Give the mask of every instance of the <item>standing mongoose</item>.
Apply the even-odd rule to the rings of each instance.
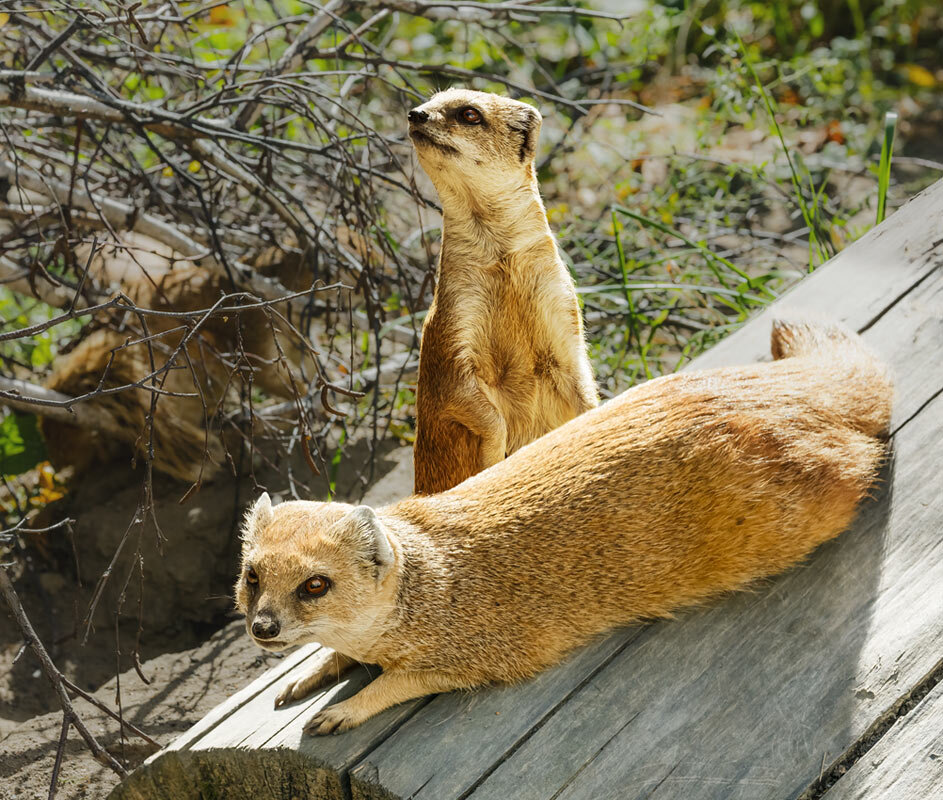
[[[353,662],[378,663],[384,672],[353,697],[321,710],[307,723],[307,732],[320,734],[350,729],[389,706],[429,693],[523,679],[559,661],[566,653],[603,631],[638,620],[657,618],[783,570],[849,526],[858,503],[875,482],[891,413],[892,388],[884,369],[856,335],[838,326],[778,323],[772,333],[773,362],[666,376],[639,386],[573,420],[449,491],[429,497],[411,497],[378,511],[331,502],[286,502],[273,508],[266,494],[254,505],[245,525],[242,572],[235,592],[252,639],[270,651],[316,640],[332,650],[309,676],[285,686],[275,704],[298,699],[333,681]]]
[[[540,112],[524,103],[489,93],[449,89],[409,112],[409,134],[422,166],[437,188],[443,207],[442,239],[434,298],[423,326],[416,402],[415,491],[423,495],[447,490],[599,403],[584,340],[581,315],[572,278],[562,260],[549,227],[536,178],[534,161],[541,120]]]

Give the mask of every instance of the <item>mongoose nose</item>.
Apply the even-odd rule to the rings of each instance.
[[[266,640],[271,639],[278,635],[280,628],[279,622],[275,619],[270,617],[260,617],[253,621],[252,628],[252,632],[255,637],[259,639]]]
[[[426,122],[429,118],[428,113],[418,109],[413,109],[408,112],[408,122],[419,124]]]

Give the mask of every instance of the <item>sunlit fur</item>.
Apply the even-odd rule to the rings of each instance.
[[[423,326],[418,384],[415,459],[415,491],[423,494],[446,490],[598,403],[573,281],[562,260],[547,221],[533,163],[542,118],[530,105],[493,94],[452,89],[438,94],[415,110],[429,115],[426,121],[410,123],[410,133],[420,162],[438,190],[443,209],[443,230],[435,296]],[[462,124],[458,112],[469,105],[482,112],[481,125]]]
[[[892,389],[884,369],[856,335],[838,326],[776,324],[773,333],[774,362],[667,376],[645,383],[560,427],[446,493],[427,497],[412,497],[376,512],[330,503],[286,503],[248,520],[245,559],[260,572],[261,596],[254,606],[240,586],[240,607],[251,616],[262,602],[282,616],[292,644],[316,639],[356,659],[381,664],[385,672],[355,696],[320,712],[308,726],[316,734],[349,728],[393,704],[425,693],[523,679],[559,661],[567,652],[608,629],[637,620],[662,617],[787,568],[850,525],[857,505],[875,481],[891,410]],[[312,571],[329,575],[337,582],[322,605],[300,606],[291,592]],[[393,560],[378,579],[363,552],[372,552],[387,543]],[[310,686],[329,679],[324,667]]]

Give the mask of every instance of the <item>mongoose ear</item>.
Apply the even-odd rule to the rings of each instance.
[[[339,524],[355,549],[367,565],[373,568],[376,581],[382,579],[393,565],[394,555],[388,533],[373,509],[368,506],[358,506],[346,515]]]
[[[242,539],[249,540],[255,535],[257,531],[269,525],[273,521],[274,514],[271,500],[267,492],[264,492],[255,503],[247,512],[243,528]]]
[[[518,117],[510,125],[511,129],[520,133],[521,137],[521,144],[519,152],[520,163],[525,163],[535,157],[542,120],[540,113],[534,108],[522,103]]]

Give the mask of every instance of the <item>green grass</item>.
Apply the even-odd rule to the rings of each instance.
[[[878,195],[876,217],[876,224],[880,224],[884,220],[886,213],[886,206],[895,133],[898,117],[897,112],[887,112],[884,121],[884,136],[882,142],[881,153],[878,172]]]

